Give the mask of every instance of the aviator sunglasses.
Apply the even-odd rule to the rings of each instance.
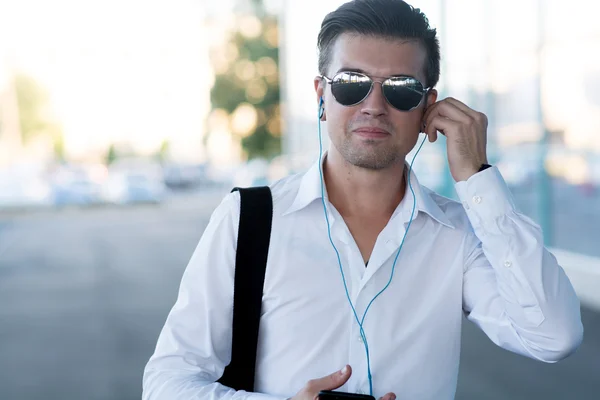
[[[368,76],[362,73],[349,71],[342,71],[330,78],[323,75],[318,76],[324,79],[331,85],[332,93],[337,102],[345,106],[353,106],[358,104],[367,98],[371,91],[375,82],[381,83],[383,93],[386,100],[391,106],[401,111],[410,111],[418,107],[430,88],[424,88],[423,84],[418,80],[409,76],[393,76],[382,81],[375,81]]]

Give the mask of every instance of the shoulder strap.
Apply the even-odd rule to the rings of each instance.
[[[239,191],[241,199],[236,258],[234,288],[233,319],[233,333],[231,362],[225,369],[223,375],[217,382],[237,390],[254,391],[255,368],[264,281],[267,260],[270,240],[273,208],[270,187],[235,188],[231,191]]]

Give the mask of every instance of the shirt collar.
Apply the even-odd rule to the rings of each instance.
[[[306,207],[314,201],[322,198],[321,179],[321,175],[319,163],[325,161],[325,155],[319,160],[315,161],[304,174],[301,180],[298,191],[290,207],[285,211],[283,215],[287,215],[300,210]],[[435,201],[432,197],[430,191],[422,187],[419,182],[413,170],[411,171],[410,180],[415,195],[417,211],[425,213],[438,222],[450,228],[455,228],[444,212]],[[412,200],[412,194],[408,186],[404,198]],[[405,171],[408,171],[408,164],[404,164],[406,165]],[[325,189],[325,199],[327,199],[327,193]],[[403,201],[399,208],[406,202]],[[399,211],[397,209],[394,215]]]

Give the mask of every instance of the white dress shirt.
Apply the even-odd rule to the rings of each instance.
[[[369,346],[374,394],[376,398],[393,391],[398,399],[441,400],[454,398],[458,375],[462,315],[480,327],[494,343],[508,350],[545,362],[558,362],[578,348],[583,335],[578,298],[562,268],[543,245],[542,232],[534,222],[518,212],[506,185],[497,168],[489,168],[455,185],[461,202],[447,199],[420,185],[413,171],[411,178],[417,209],[397,262],[392,282],[385,292],[373,303],[363,324]],[[318,162],[305,173],[282,179],[271,186],[274,204],[272,232],[265,278],[254,393],[234,390],[217,383],[231,357],[233,290],[240,193],[228,194],[215,210],[183,276],[178,298],[166,321],[155,350],[144,371],[143,400],[241,399],[283,399],[293,396],[311,379],[323,377],[350,363],[354,371],[349,381],[338,390],[357,393],[369,393],[366,357],[359,330],[346,295],[337,258],[328,237],[322,202]],[[348,228],[332,204],[327,201],[332,237],[340,254],[351,299],[360,317],[371,300],[388,282],[395,257],[411,215],[414,197],[409,189],[376,242],[367,267]]]

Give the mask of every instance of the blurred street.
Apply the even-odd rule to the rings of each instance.
[[[222,189],[200,196],[182,196],[161,204],[117,208],[67,209],[57,212],[42,212],[22,215],[2,214],[0,220],[0,399],[55,400],[132,400],[140,398],[142,369],[153,349],[160,329],[175,299],[181,275],[215,206],[225,193]],[[569,359],[554,365],[539,363],[497,348],[480,332],[470,324],[465,324],[462,361],[457,399],[597,399],[600,392],[600,314],[584,308],[585,341],[579,351]]]

